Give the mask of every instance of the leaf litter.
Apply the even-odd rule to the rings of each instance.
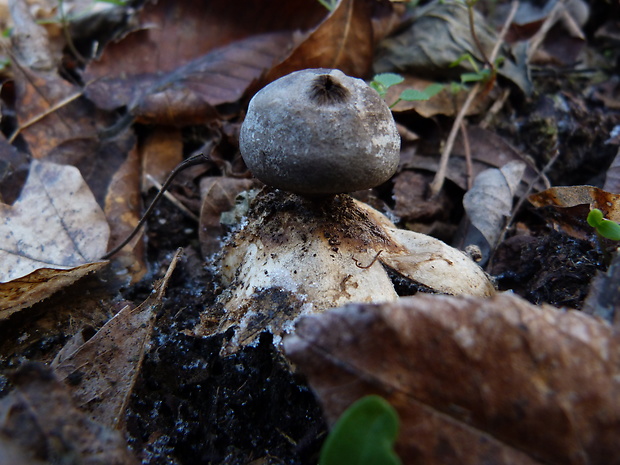
[[[166,159],[148,155],[169,150],[164,133],[176,133],[173,159],[209,147],[206,165],[191,169],[173,185],[170,193],[201,219],[199,225],[171,203],[161,203],[141,236],[106,268],[74,283],[70,271],[51,298],[1,320],[3,368],[15,368],[31,360],[51,361],[70,336],[77,334],[69,348],[84,344],[75,357],[94,374],[113,373],[125,381],[95,376],[75,411],[57,397],[52,400],[82,421],[84,409],[102,413],[108,424],[125,424],[125,439],[145,463],[239,463],[259,462],[315,463],[327,429],[313,393],[273,345],[270,333],[257,334],[255,344],[223,359],[218,354],[230,334],[197,339],[187,334],[214,304],[222,285],[205,255],[216,253],[223,237],[235,228],[235,214],[227,214],[239,189],[251,182],[237,151],[238,132],[246,101],[265,83],[283,73],[311,66],[337,66],[368,80],[378,41],[384,51],[422,10],[386,2],[340,1],[331,13],[318,2],[279,2],[267,8],[215,0],[206,7],[199,1],[136,2],[131,9],[120,7],[97,9],[79,19],[70,15],[85,5],[64,1],[66,18],[46,6],[22,8],[14,33],[14,47],[23,47],[25,58],[2,70],[3,132],[24,153],[7,157],[2,194],[17,199],[21,155],[78,167],[112,227],[111,247],[138,219],[142,200],[152,199],[152,189],[140,196],[142,178],[169,170]],[[417,428],[402,451],[427,438],[437,454],[463,452],[462,457],[442,456],[443,463],[471,463],[491,457],[513,463],[576,463],[581,453],[597,464],[596,447],[604,452],[609,436],[592,426],[570,393],[592,392],[590,407],[610,393],[595,383],[572,388],[570,382],[599,368],[580,347],[600,349],[601,321],[572,312],[563,314],[542,305],[572,306],[614,321],[618,255],[581,225],[581,240],[565,234],[565,220],[547,212],[561,209],[579,221],[592,203],[589,199],[572,207],[522,205],[489,268],[501,289],[512,289],[539,307],[501,295],[483,305],[485,318],[471,322],[477,305],[460,297],[420,296],[433,309],[453,300],[461,327],[446,337],[421,340],[413,358],[431,356],[438,367],[454,345],[485,348],[479,359],[460,360],[441,380],[453,380],[454,374],[476,378],[462,385],[447,381],[432,395],[448,397],[458,387],[457,398],[436,418],[416,406],[425,429]],[[456,227],[462,216],[462,197],[477,173],[518,161],[528,164],[515,195],[549,186],[598,183],[618,150],[615,71],[608,66],[616,27],[609,7],[594,2],[589,12],[578,2],[545,2],[533,20],[518,11],[501,50],[506,76],[484,89],[467,112],[468,124],[461,125],[440,197],[429,198],[428,187],[452,119],[459,112],[466,85],[454,95],[449,88],[425,102],[429,107],[399,104],[394,111],[403,135],[402,166],[392,183],[356,195],[385,212],[397,226],[436,233],[447,241],[466,238]],[[543,430],[544,453],[528,442],[529,431],[511,440],[504,418],[494,417],[496,396],[472,392],[472,386],[529,387],[513,396],[518,399],[545,386],[541,379],[563,385],[546,397],[562,401],[564,419]],[[429,34],[444,49],[432,53],[433,60],[459,43],[479,67],[485,66],[464,15],[459,22],[445,5],[440,23],[455,33],[446,43]],[[178,245],[187,252],[169,286],[170,298],[135,310],[135,304],[118,313],[129,301],[144,302]],[[497,351],[504,339],[517,347],[533,346],[530,358],[543,357],[552,374],[530,378],[519,373],[527,358],[508,363],[524,350]],[[509,5],[500,2],[496,11],[479,1],[475,30],[492,38],[504,22]],[[122,352],[97,352],[108,344],[119,345],[103,335],[130,315],[147,321],[124,337],[123,329],[113,330],[125,351],[138,350],[131,363]],[[62,279],[57,270],[39,270],[10,284],[13,292],[35,301],[42,297],[28,287],[30,281]],[[46,463],[44,454],[37,459],[12,436],[0,435],[0,454],[13,460]],[[573,347],[558,331],[568,319],[588,334],[579,348],[556,352],[557,347]],[[360,343],[383,356],[392,339],[368,339],[367,328],[354,326]],[[515,317],[489,336],[487,326],[514,307],[527,322]],[[424,291],[390,270],[398,294],[405,295]],[[460,69],[446,67],[443,80],[460,80],[472,61],[463,58]],[[74,393],[88,384],[78,368],[65,377]],[[2,392],[17,392],[21,385],[4,370],[0,376]],[[536,412],[520,404],[509,412],[528,422]],[[402,86],[426,88],[408,70]],[[567,426],[580,424],[583,433],[571,443]],[[368,375],[345,379],[348,386],[365,385]],[[545,330],[523,334],[523,324],[531,329],[534,321]],[[415,386],[434,382],[431,375],[417,378]],[[391,390],[384,395],[398,406],[401,398]],[[111,353],[117,354],[104,369],[98,366]],[[418,72],[422,76],[441,71],[437,66]],[[419,375],[412,370],[397,374],[397,379]],[[496,364],[479,372],[478,360]],[[482,216],[488,200],[479,200]],[[560,156],[546,168],[558,148]],[[596,80],[586,69],[599,70]],[[388,305],[409,306],[407,300]],[[493,407],[481,414],[475,408]]]

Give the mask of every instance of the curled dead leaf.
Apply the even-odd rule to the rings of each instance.
[[[471,189],[464,194],[463,204],[474,231],[468,231],[464,240],[465,244],[475,244],[483,251],[484,263],[488,257],[489,252],[495,248],[508,217],[512,214],[513,199],[517,193],[526,165],[519,161],[513,161],[498,169],[492,168],[484,171],[477,175]],[[479,241],[487,243],[479,243],[476,239],[480,233],[484,237]]]

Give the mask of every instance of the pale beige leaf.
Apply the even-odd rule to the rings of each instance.
[[[47,297],[74,282],[90,272],[101,268],[106,262],[98,259],[105,253],[109,235],[109,228],[104,215],[91,192],[76,168],[33,160],[27,181],[18,200],[12,205],[0,204],[0,264],[0,320]]]
[[[506,220],[511,214],[514,197],[526,167],[525,163],[518,161],[511,161],[500,169],[492,168],[486,170],[477,175],[471,189],[464,194],[463,205],[471,222],[480,232],[492,248],[497,242],[504,227]]]
[[[0,261],[3,265],[0,271],[0,282],[7,282],[27,275],[38,269],[46,268],[55,269],[68,269],[99,260],[106,250],[109,234],[109,228],[104,214],[76,168],[33,160],[28,179],[18,200],[12,206],[0,204]]]

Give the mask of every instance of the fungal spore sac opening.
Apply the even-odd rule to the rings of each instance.
[[[321,105],[344,103],[349,97],[350,93],[348,89],[342,85],[339,81],[329,74],[324,74],[316,77],[312,83],[310,91],[310,98],[318,104]]]

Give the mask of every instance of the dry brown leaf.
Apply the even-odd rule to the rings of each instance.
[[[135,146],[128,154],[125,161],[114,174],[109,185],[105,201],[105,213],[111,228],[110,241],[110,251],[129,236],[140,221],[142,206],[140,191],[140,157]],[[128,272],[133,283],[139,281],[147,271],[143,236],[138,234],[133,240],[114,256],[114,263]],[[122,273],[117,269],[118,274]]]
[[[141,173],[142,176],[141,181],[142,191],[145,192],[154,184],[148,179],[149,176],[156,180],[159,184],[163,184],[168,176],[176,166],[183,161],[183,136],[180,129],[167,127],[156,127],[151,134],[147,136],[141,145],[140,156],[142,168]]]
[[[250,37],[212,51],[208,54],[195,60],[164,77],[158,79],[146,89],[136,106],[131,106],[132,113],[139,122],[181,126],[191,124],[202,124],[219,116],[214,106],[238,101],[246,92],[250,86],[259,80],[266,72],[285,57],[290,47],[291,34],[287,32],[275,32]],[[89,93],[90,98],[96,98],[100,102],[102,96]],[[139,78],[144,85],[149,83]],[[138,88],[132,83],[132,88]]]
[[[273,80],[297,70],[307,68],[336,68],[351,76],[366,77],[370,72],[374,47],[372,16],[373,1],[368,0],[340,0],[337,6],[323,22],[305,38],[301,42],[287,59],[269,73],[268,81]]]
[[[156,284],[154,292],[137,308],[126,306],[110,320],[90,339],[70,353],[63,353],[53,364],[55,374],[68,384],[76,405],[89,412],[91,418],[101,424],[114,429],[124,429],[124,417],[125,409],[141,367],[145,352],[151,336],[156,315],[161,306],[164,293],[168,282],[177,262],[180,252],[176,253],[164,278]]]
[[[73,167],[59,165],[33,160],[27,181],[19,198],[12,206],[0,204],[0,235],[3,239],[0,249],[0,259],[3,264],[0,274],[2,285],[0,297],[0,310],[31,305],[105,263],[98,260],[106,251],[109,234],[109,228],[104,215],[77,169]],[[32,288],[36,282],[37,289]]]
[[[580,312],[563,312],[551,307],[537,307],[510,293],[488,298],[421,295],[379,305],[353,304],[318,315],[303,317],[294,335],[285,340],[286,353],[305,375],[320,398],[329,420],[334,422],[346,407],[363,395],[374,393],[386,397],[397,410],[402,422],[397,451],[404,463],[423,463],[427,465],[476,464],[620,464],[617,445],[620,440],[620,378],[618,374],[620,346],[611,326]]]
[[[393,185],[394,184],[392,197],[394,201],[394,214],[406,224],[414,221],[427,222],[432,219],[445,218],[449,209],[450,203],[444,191],[439,195],[432,198],[427,198],[427,194],[432,177],[427,174],[408,170],[403,170],[392,178]],[[415,228],[409,228],[421,232],[425,232]]]
[[[111,465],[137,465],[138,461],[130,452],[124,439],[119,433],[89,419],[82,411],[75,407],[66,386],[55,378],[50,369],[42,364],[29,363],[23,366],[13,375],[14,390],[0,401],[0,458],[7,455],[25,458],[28,464],[39,464],[78,463],[86,465],[106,464]],[[16,465],[21,462],[6,462],[1,463]]]
[[[238,100],[253,82],[289,53],[292,32],[313,27],[328,13],[318,2],[282,0],[270,3],[268,8],[258,2],[245,5],[241,9],[237,4],[222,0],[211,1],[207,5],[197,0],[163,0],[156,3],[147,3],[140,16],[141,29],[106,47],[100,59],[89,64],[85,72],[85,80],[91,82],[86,93],[100,108],[110,109],[128,105],[141,120],[179,124],[192,121],[204,125],[204,119],[215,116],[213,106]]]
[[[90,273],[102,268],[107,262],[101,261],[73,267],[67,270],[63,270],[46,268],[38,269],[25,276],[0,284],[0,321],[19,311],[45,299],[56,292],[70,285]]]
[[[55,148],[66,141],[96,138],[98,129],[96,120],[93,116],[92,105],[80,97],[81,91],[78,87],[72,85],[54,73],[36,73],[26,68],[17,68],[16,75],[16,91],[17,99],[15,107],[19,128],[19,134],[23,136],[28,144],[29,150],[35,158],[43,158]]]
[[[315,26],[327,15],[327,10],[317,2],[302,0],[275,0],[267,7],[261,2],[251,2],[240,8],[239,4],[225,0],[213,0],[206,4],[200,0],[161,0],[157,2],[148,2],[140,12],[138,29],[122,39],[107,45],[100,58],[88,65],[86,72],[87,80],[136,74],[145,77],[155,73],[170,72],[213,50],[254,35],[278,31],[306,30]]]

